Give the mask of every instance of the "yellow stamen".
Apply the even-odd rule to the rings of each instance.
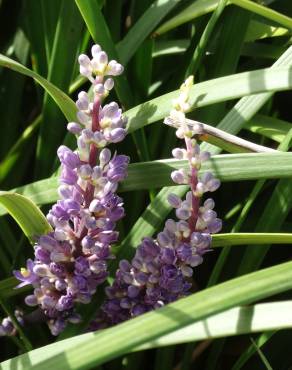
[[[25,268],[21,268],[20,271],[23,277],[25,277],[25,278],[30,276],[30,271],[29,271]]]

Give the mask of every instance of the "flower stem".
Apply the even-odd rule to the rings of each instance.
[[[98,96],[96,96],[94,100],[92,114],[92,130],[93,132],[98,131],[100,130],[99,119],[100,100]],[[96,164],[97,158],[98,150],[95,144],[91,144],[90,148],[89,163],[92,167]]]
[[[191,230],[191,232],[196,231],[196,227],[198,216],[200,202],[200,198],[194,194],[197,186],[198,180],[198,172],[196,168],[192,166],[191,162],[192,154],[192,141],[191,139],[186,137],[185,140],[187,150],[190,169],[191,173],[190,180],[190,185],[192,193],[192,209],[191,216],[189,219],[189,226]]]
[[[95,96],[93,104],[92,115],[92,131],[95,132],[99,130],[100,130],[99,119],[100,100],[98,96]],[[85,192],[84,196],[85,200],[85,207],[89,207],[94,195],[94,187],[92,184],[88,182]],[[95,144],[92,143],[90,146],[89,160],[89,164],[92,168],[96,165],[98,153],[98,149]],[[79,234],[79,240],[80,240],[86,235],[87,231],[86,227],[82,224],[82,228],[78,234]]]

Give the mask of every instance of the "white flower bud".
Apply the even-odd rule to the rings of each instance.
[[[50,273],[47,266],[44,264],[38,264],[33,267],[33,272],[37,275],[42,277],[43,276],[48,276]]]
[[[107,74],[110,75],[117,76],[123,73],[124,68],[123,67],[121,64],[117,63],[117,61],[113,60],[111,60],[108,65],[107,70]]]
[[[78,57],[78,61],[80,65],[81,66],[87,68],[91,67],[90,66],[90,60],[88,56],[84,54],[82,54]]]
[[[104,88],[109,91],[113,89],[112,88],[114,87],[114,80],[112,78],[108,78],[105,82],[104,84]]]
[[[193,274],[193,269],[190,267],[186,265],[182,265],[181,268],[182,274],[187,277],[191,277]]]
[[[101,48],[100,45],[96,44],[92,46],[91,51],[92,57],[94,58],[101,52]]]
[[[191,216],[191,212],[187,210],[182,208],[178,208],[176,211],[176,215],[178,219],[183,220],[187,220]]]
[[[184,174],[183,170],[176,170],[171,173],[171,177],[174,182],[178,184],[184,184],[188,183],[188,179],[186,177],[185,172]]]
[[[85,125],[87,125],[90,119],[88,115],[84,112],[82,111],[78,111],[77,113],[77,117],[80,122],[81,123]]]
[[[81,161],[88,161],[89,155],[89,146],[88,144],[84,142],[83,138],[80,135],[77,140],[77,144],[79,152],[79,156]]]
[[[179,198],[176,194],[170,193],[172,194],[169,194],[167,199],[168,199],[169,204],[174,208],[176,208],[180,207],[181,203],[181,201],[180,196]]]
[[[85,67],[81,65],[79,69],[81,75],[82,75],[88,78],[91,76],[92,72],[91,67],[89,68],[90,67]]]
[[[165,247],[171,245],[171,241],[165,232],[161,232],[159,233],[158,233],[157,237],[157,241],[161,247]]]
[[[73,134],[74,134],[78,135],[81,131],[82,129],[81,125],[80,125],[77,123],[73,122],[69,122],[67,125],[67,130]]]
[[[107,64],[108,62],[108,57],[106,52],[102,51],[98,53],[96,57],[99,63],[102,64]]]
[[[62,241],[63,241],[67,239],[67,235],[63,229],[57,229],[59,228],[55,229],[54,236],[57,240]]]
[[[210,159],[210,153],[206,151],[200,153],[200,158],[201,162],[202,162],[206,161]]]
[[[81,91],[78,95],[78,99],[76,103],[76,105],[79,110],[87,110],[89,105],[89,98],[87,93],[83,91]]]
[[[93,134],[92,130],[88,129],[83,129],[81,135],[82,135],[82,139],[83,139],[85,143],[89,143],[91,142],[93,138]]]
[[[103,166],[108,163],[111,157],[111,151],[107,148],[103,148],[105,149],[102,149],[99,156],[100,164],[102,166]]]
[[[105,89],[103,84],[97,84],[96,86],[95,84],[94,91],[95,93],[99,95],[103,95],[105,93]]]
[[[99,166],[95,166],[93,169],[92,175],[92,179],[93,181],[97,181],[102,175],[102,171],[100,167]]]
[[[184,149],[179,148],[175,148],[172,150],[172,154],[174,158],[178,159],[182,159],[186,158],[186,150]]]
[[[174,220],[170,219],[168,219],[165,223],[165,228],[172,233],[175,233],[177,230],[177,226]]]
[[[213,209],[215,207],[215,203],[213,199],[209,198],[204,202],[204,208],[207,209]]]
[[[195,195],[199,197],[200,197],[204,194],[205,190],[204,184],[202,182],[198,182],[197,187],[196,185]]]
[[[91,177],[92,173],[92,169],[90,165],[86,164],[85,164],[81,166],[80,166],[77,171],[79,176],[81,177],[81,179],[87,180]]]

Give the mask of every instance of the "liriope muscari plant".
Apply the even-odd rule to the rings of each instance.
[[[46,235],[40,236],[34,246],[34,259],[28,259],[26,267],[13,273],[22,282],[17,286],[31,285],[34,291],[24,299],[28,306],[36,306],[35,315],[46,321],[53,335],[57,335],[66,328],[67,323],[79,323],[83,318],[77,313],[76,305],[89,303],[98,286],[104,282],[108,275],[107,262],[112,258],[111,245],[118,240],[118,233],[115,229],[116,222],[124,216],[123,201],[116,193],[119,182],[126,177],[129,158],[123,155],[112,154],[106,145],[122,141],[126,134],[125,126],[126,122],[117,103],[113,102],[102,106],[102,102],[108,95],[114,84],[113,79],[104,76],[117,76],[123,72],[123,67],[115,61],[108,61],[108,56],[97,44],[91,48],[92,59],[85,55],[79,57],[80,73],[88,78],[92,84],[93,98],[83,91],[79,93],[76,105],[78,109],[77,122],[68,123],[68,130],[77,137],[77,148],[75,152],[64,146],[60,147],[57,152],[61,165],[60,186],[58,190],[60,198],[48,213],[47,218],[52,227],[52,231]],[[203,255],[210,251],[212,239],[211,235],[220,231],[222,224],[214,209],[214,201],[210,198],[202,202],[203,195],[207,192],[213,192],[220,186],[220,182],[209,171],[200,176],[201,163],[208,160],[211,155],[207,152],[201,152],[195,136],[203,133],[201,124],[190,126],[184,114],[189,110],[189,90],[194,80],[190,76],[181,87],[179,97],[173,103],[173,108],[165,123],[176,128],[176,136],[185,141],[185,148],[174,148],[172,152],[174,158],[188,161],[188,169],[172,171],[171,178],[176,184],[188,184],[190,188],[184,200],[173,194],[169,194],[168,201],[175,210],[177,220],[168,219],[162,232],[158,233],[155,239],[148,237],[143,239],[131,261],[121,260],[112,285],[106,288],[106,299],[94,320],[90,324],[90,330],[98,329],[113,325],[165,305],[189,294],[193,269],[203,262]],[[16,330],[10,317],[3,319],[0,328],[0,335],[14,335]],[[17,310],[15,316],[21,326],[26,321],[21,312]]]
[[[62,145],[57,152],[61,165],[60,186],[58,190],[60,198],[48,213],[47,218],[53,229],[49,234],[40,236],[34,247],[34,259],[27,260],[27,267],[13,273],[21,282],[20,287],[29,284],[33,286],[33,293],[24,298],[27,306],[38,306],[38,310],[45,318],[53,335],[58,335],[65,327],[67,323],[78,323],[81,319],[75,309],[77,303],[89,303],[98,286],[108,277],[107,263],[112,257],[110,245],[118,240],[118,233],[115,229],[116,222],[124,216],[123,201],[116,193],[119,182],[125,178],[129,160],[128,156],[113,154],[106,148],[107,144],[120,142],[126,135],[125,126],[126,122],[117,103],[113,102],[102,106],[102,102],[114,85],[113,79],[104,77],[121,75],[123,67],[114,60],[108,61],[108,56],[97,44],[91,48],[92,59],[85,55],[79,55],[80,73],[88,78],[92,84],[93,98],[83,91],[79,93],[76,105],[78,109],[77,122],[70,122],[67,129],[77,137],[77,150],[74,152]]]
[[[192,284],[190,279],[193,274],[193,268],[202,263],[204,254],[210,250],[211,244],[211,234],[219,232],[222,224],[215,211],[213,199],[208,198],[202,204],[201,200],[204,193],[215,191],[220,185],[219,180],[213,177],[212,173],[208,172],[201,176],[199,174],[201,163],[209,159],[210,155],[208,152],[201,152],[195,136],[202,133],[201,125],[189,126],[186,121],[185,113],[189,108],[188,99],[190,87],[194,81],[190,76],[181,87],[178,99],[173,102],[173,109],[165,123],[175,127],[177,137],[185,141],[185,148],[175,148],[172,152],[174,158],[188,161],[188,170],[183,169],[172,172],[171,177],[176,184],[187,184],[191,187],[184,200],[174,194],[169,194],[168,201],[175,210],[177,220],[167,219],[163,231],[157,234],[156,239],[145,237],[137,249],[134,257],[131,261],[121,260],[113,284],[105,289],[107,298],[96,318],[91,324],[91,329],[97,329],[115,324],[160,307],[187,295]]]

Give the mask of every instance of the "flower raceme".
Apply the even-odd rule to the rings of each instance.
[[[123,72],[123,67],[114,60],[108,61],[107,54],[96,44],[91,49],[92,59],[85,55],[79,55],[80,73],[89,79],[93,87],[93,99],[84,91],[80,92],[76,104],[78,109],[77,121],[68,123],[68,130],[77,137],[77,150],[74,152],[65,146],[61,146],[57,153],[61,163],[60,185],[58,190],[60,198],[48,213],[47,218],[53,229],[49,234],[40,236],[34,248],[35,260],[27,260],[27,268],[13,273],[21,282],[20,286],[31,284],[34,292],[26,297],[25,301],[28,306],[38,306],[47,318],[52,335],[58,335],[65,327],[68,322],[77,323],[81,319],[75,309],[77,303],[88,304],[98,285],[104,282],[107,276],[107,261],[112,258],[111,245],[117,241],[118,233],[115,229],[116,222],[124,216],[123,201],[116,193],[118,183],[126,177],[129,158],[123,155],[112,154],[106,146],[111,143],[116,143],[124,139],[126,132],[125,127],[126,121],[117,103],[112,102],[103,106],[101,104],[114,85],[113,79],[105,76],[117,76]]]
[[[172,172],[171,179],[178,184],[188,184],[190,189],[184,200],[174,194],[169,194],[168,201],[175,210],[177,220],[169,219],[165,222],[164,230],[158,234],[155,239],[147,237],[143,239],[137,249],[134,257],[131,262],[121,260],[112,286],[106,288],[107,298],[96,318],[91,324],[91,329],[98,329],[118,323],[167,304],[187,295],[192,284],[190,278],[193,273],[193,268],[197,266],[203,262],[203,255],[211,249],[211,235],[221,230],[222,223],[214,210],[215,202],[209,197],[202,204],[201,200],[204,193],[214,191],[220,186],[220,182],[209,172],[201,176],[199,174],[201,163],[209,159],[210,155],[208,152],[200,152],[200,148],[193,136],[200,134],[201,127],[188,127],[185,120],[185,113],[189,108],[188,97],[190,88],[193,82],[191,77],[181,86],[179,98],[173,102],[173,109],[170,114],[170,119],[166,118],[165,123],[175,127],[177,137],[185,140],[185,148],[176,148],[171,152],[175,158],[188,160],[188,170],[180,170]]]
[[[33,293],[27,296],[25,301],[28,306],[39,306],[38,312],[47,318],[48,324],[53,335],[58,335],[65,327],[68,322],[78,323],[81,319],[76,310],[76,304],[81,303],[85,304],[89,303],[98,286],[108,277],[107,264],[112,257],[110,246],[118,240],[118,234],[115,230],[115,224],[124,214],[122,199],[116,194],[118,183],[126,177],[129,158],[123,155],[112,154],[106,145],[123,140],[126,134],[125,127],[126,122],[118,105],[114,102],[101,106],[102,102],[114,85],[113,79],[104,76],[116,76],[123,72],[123,67],[115,61],[109,61],[107,56],[97,44],[92,49],[92,59],[85,55],[79,57],[80,73],[88,78],[93,86],[93,99],[85,92],[80,92],[76,104],[78,109],[77,122],[68,123],[68,130],[77,138],[77,148],[75,152],[64,146],[60,146],[57,153],[61,163],[61,169],[59,193],[60,198],[48,213],[47,218],[53,229],[49,234],[40,236],[34,248],[35,258],[27,260],[27,267],[13,273],[20,282],[19,287],[30,284],[34,288]],[[185,148],[175,148],[172,152],[174,158],[188,161],[188,169],[173,171],[171,175],[172,180],[178,184],[188,184],[190,188],[184,200],[174,194],[169,194],[168,201],[175,211],[177,220],[167,219],[164,228],[155,238],[145,237],[137,249],[135,256],[131,261],[121,260],[113,284],[105,289],[107,297],[96,318],[91,324],[91,329],[101,328],[113,325],[165,305],[189,294],[193,269],[203,262],[203,255],[211,249],[211,235],[220,231],[222,224],[214,209],[215,203],[210,197],[201,202],[205,192],[213,192],[220,186],[220,182],[210,172],[200,175],[201,163],[208,160],[211,155],[207,152],[201,152],[195,137],[202,132],[200,127],[186,125],[185,112],[189,110],[189,90],[193,82],[190,76],[181,87],[179,97],[174,101],[170,117],[165,119],[165,123],[176,128],[176,136],[185,141]],[[0,335],[13,335],[15,331],[11,319],[3,319]],[[23,322],[22,315],[18,315],[19,323]]]

